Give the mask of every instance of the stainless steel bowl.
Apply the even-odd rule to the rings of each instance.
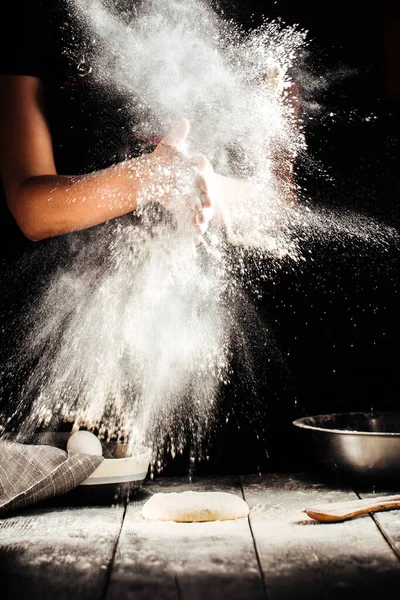
[[[400,412],[373,412],[367,413],[353,412],[349,413],[328,414],[305,417],[294,421],[293,425],[311,432],[318,458],[328,468],[359,480],[393,480],[397,478],[400,486]]]

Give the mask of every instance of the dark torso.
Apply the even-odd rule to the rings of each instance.
[[[57,169],[59,173],[76,174],[93,171],[138,155],[149,150],[152,146],[151,142],[138,136],[137,110],[135,105],[137,100],[133,91],[122,91],[116,86],[111,73],[98,73],[98,64],[95,58],[99,52],[99,42],[95,37],[68,8],[68,2],[51,2],[51,8],[47,11],[48,31],[45,51],[46,61],[43,76],[45,86],[48,115],[52,134]]]
[[[41,0],[37,2],[24,2],[3,20],[4,30],[10,29],[14,42],[9,46],[5,45],[0,62],[0,73],[38,76],[42,80],[44,89],[46,114],[51,131],[57,174],[78,175],[95,171],[154,149],[152,141],[139,136],[135,106],[136,100],[133,92],[120,91],[113,83],[112,77],[98,76],[94,59],[98,48],[89,30],[79,20],[71,9],[73,3],[68,0]],[[61,260],[65,261],[70,247],[86,243],[88,237],[95,235],[92,231],[74,233],[37,244],[28,241],[19,230],[8,210],[3,193],[0,188],[1,246],[1,258],[7,262],[6,270],[15,269],[15,263],[26,255],[43,255],[30,270],[29,278],[41,279],[41,265],[50,261],[56,265]]]

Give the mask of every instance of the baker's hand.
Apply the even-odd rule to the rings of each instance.
[[[162,191],[157,198],[160,203],[175,214],[178,219],[182,216],[182,207],[190,220],[194,228],[195,241],[200,242],[201,236],[205,233],[214,214],[213,188],[214,172],[211,164],[204,155],[193,156],[187,155],[186,142],[190,127],[188,119],[182,119],[168,135],[162,139],[153,153],[154,158],[161,166],[158,171],[162,185]]]

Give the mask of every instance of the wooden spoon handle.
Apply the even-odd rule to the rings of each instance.
[[[338,522],[353,518],[362,515],[379,511],[395,509],[400,508],[400,495],[391,496],[383,496],[365,499],[331,503],[320,504],[310,508],[304,509],[309,517],[322,522]]]

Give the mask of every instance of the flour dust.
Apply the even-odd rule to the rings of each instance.
[[[260,280],[283,263],[298,267],[310,257],[313,239],[378,245],[384,251],[396,237],[394,231],[374,221],[350,213],[321,210],[310,204],[297,188],[291,167],[296,159],[307,155],[304,127],[294,77],[303,66],[308,41],[306,31],[273,20],[250,32],[220,18],[207,3],[197,0],[148,0],[117,13],[111,2],[98,0],[70,0],[70,11],[85,33],[86,49],[91,59],[91,76],[99,85],[108,86],[109,93],[124,97],[132,113],[131,126],[137,140],[161,139],[183,116],[191,122],[190,136],[179,154],[182,165],[202,153],[211,160],[215,173],[216,216],[200,244],[195,244],[189,228],[179,226],[183,211],[162,209],[156,188],[149,186],[145,204],[129,220],[110,222],[97,233],[93,231],[67,267],[60,268],[24,323],[25,338],[6,370],[27,372],[19,389],[19,403],[4,429],[27,404],[32,407],[21,426],[24,433],[41,425],[52,427],[59,417],[93,429],[106,439],[117,437],[152,446],[156,463],[165,449],[173,456],[191,443],[195,455],[202,455],[207,432],[214,426],[219,394],[232,377],[232,346],[242,349],[242,364],[251,366],[251,331],[247,331],[243,288],[256,290]],[[184,170],[177,169],[175,202],[178,207],[186,188]],[[64,52],[73,53],[73,37]],[[189,194],[196,201],[194,189]]]

